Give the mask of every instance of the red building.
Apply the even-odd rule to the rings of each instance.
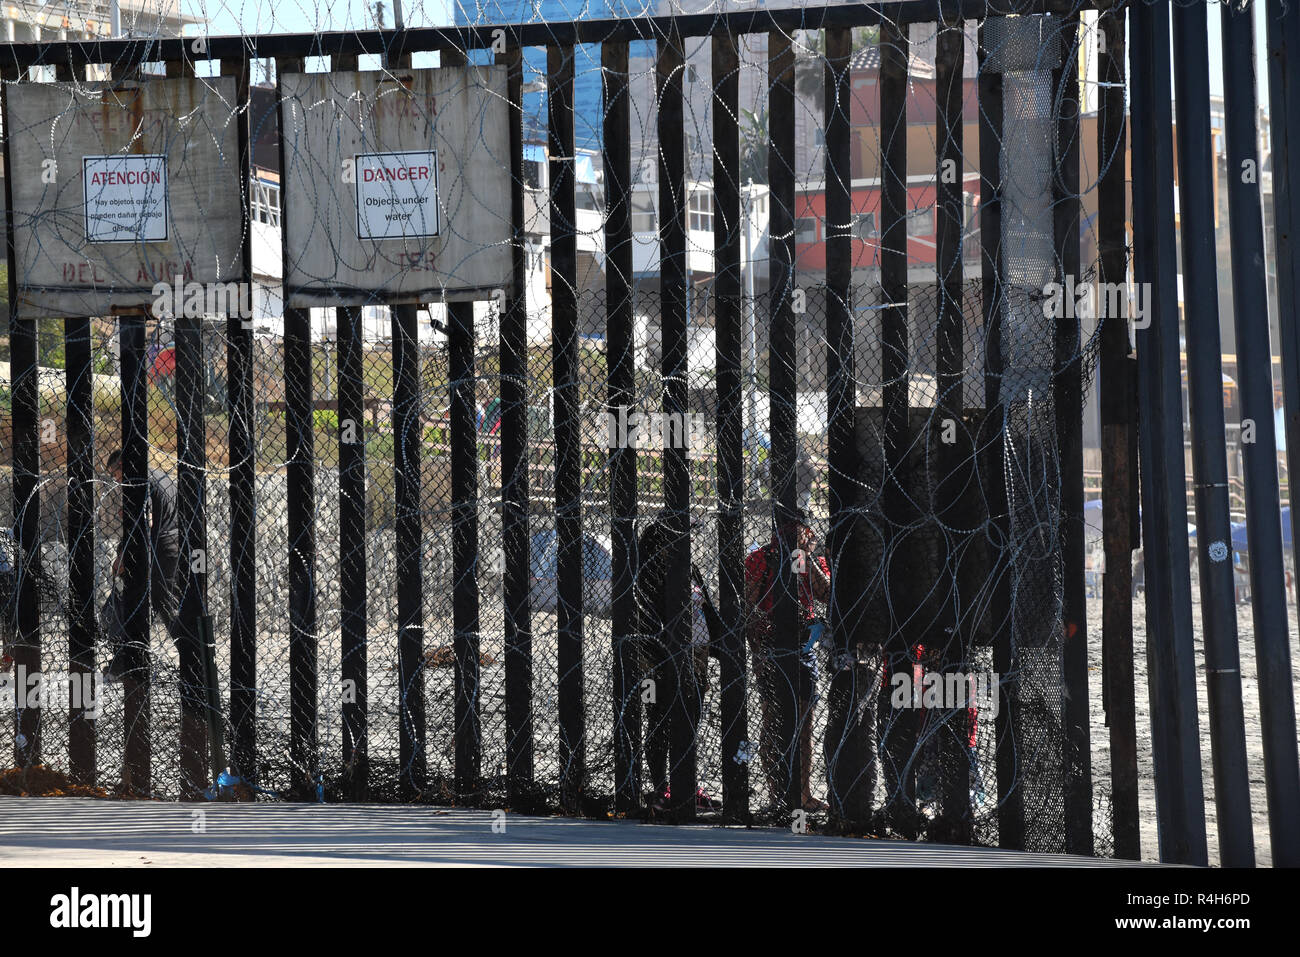
[[[932,267],[936,264],[935,223],[936,176],[932,174],[909,176],[908,193],[907,251],[909,268]],[[800,273],[823,273],[826,267],[826,198],[824,186],[819,184],[814,188],[805,188],[796,194],[796,267]],[[853,204],[852,243],[854,270],[879,268],[881,235],[884,227],[881,217],[881,186],[878,180],[855,181],[852,192]],[[965,254],[967,261],[978,261],[978,222],[977,218],[979,178],[977,173],[969,172],[964,175],[963,186],[967,238]]]

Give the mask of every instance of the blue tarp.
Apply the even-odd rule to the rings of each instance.
[[[1232,523],[1231,529],[1233,550],[1238,551],[1248,551],[1248,537],[1247,526],[1245,522]],[[1293,541],[1290,506],[1281,508],[1282,542],[1284,549],[1292,549]]]
[[[558,556],[557,533],[553,530],[546,530],[534,534],[531,540],[530,559],[530,576],[536,579],[555,579],[558,575]],[[602,544],[591,535],[583,535],[583,568],[584,578],[590,580],[612,580],[612,558]]]

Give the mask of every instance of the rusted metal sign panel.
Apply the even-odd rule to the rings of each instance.
[[[510,203],[508,118],[505,67],[471,65],[440,69],[282,75],[280,80],[284,167],[285,282],[289,307],[360,305],[376,302],[424,302],[442,298],[489,298],[510,284]]]
[[[234,78],[156,79],[132,83],[27,83],[7,85],[5,114],[15,249],[16,315],[20,317],[94,316],[156,303],[155,284],[222,284],[244,280],[241,253],[244,224],[240,200],[243,183],[238,144],[236,89]]]

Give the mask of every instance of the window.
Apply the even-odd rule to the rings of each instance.
[[[631,207],[631,222],[633,232],[654,232],[657,227],[653,196],[647,193],[633,193],[630,199]]]
[[[711,192],[704,190],[697,190],[690,195],[689,204],[689,230],[713,231],[713,209]]]
[[[580,185],[575,191],[575,203],[576,209],[580,210],[595,211],[600,209],[600,204],[595,192],[595,187],[584,185]]]
[[[802,217],[796,220],[795,233],[795,240],[796,244],[812,244],[816,242],[816,218],[810,217]]]
[[[540,243],[527,243],[525,247],[526,255],[526,267],[529,272],[535,271],[540,273],[544,273],[546,264],[545,255],[545,247]]]
[[[854,238],[862,241],[874,239],[878,236],[878,229],[876,223],[876,214],[872,212],[854,214],[852,228]]]
[[[825,130],[822,128],[816,128],[814,136],[814,145],[820,147],[825,146]]]
[[[280,188],[278,184],[268,183],[254,178],[251,182],[251,214],[253,221],[270,225],[277,228],[280,226]]]
[[[541,170],[541,163],[539,162],[525,160],[523,164],[524,183],[527,188],[536,190],[541,188],[542,177]]]
[[[932,207],[918,210],[909,211],[907,218],[907,234],[911,237],[934,236],[934,213]]]

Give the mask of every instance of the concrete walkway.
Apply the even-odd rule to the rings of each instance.
[[[623,865],[868,866],[1106,866],[1114,862],[1063,855],[1022,854],[1000,850],[793,834],[784,830],[704,826],[678,827],[502,814],[487,811],[375,805],[229,804],[188,804],[98,801],[89,799],[0,797],[0,866],[42,867],[401,866]]]

